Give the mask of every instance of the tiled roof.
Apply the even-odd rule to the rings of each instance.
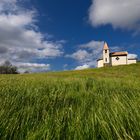
[[[98,61],[103,60],[103,58],[99,58],[99,59],[96,60]]]
[[[127,56],[128,54],[128,52],[114,52],[109,54],[112,56]]]
[[[103,49],[105,50],[109,50],[109,48],[106,42],[105,41]]]

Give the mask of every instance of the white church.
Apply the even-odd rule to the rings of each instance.
[[[98,68],[103,67],[110,66],[125,65],[137,63],[137,59],[135,58],[128,58],[128,54],[127,50],[126,52],[112,52],[111,54],[108,46],[107,43],[104,43],[103,52],[103,58],[97,60]]]

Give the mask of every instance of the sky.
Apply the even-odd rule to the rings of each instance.
[[[96,67],[97,63],[97,59],[101,57],[104,42],[107,42],[110,49],[110,51],[128,51],[131,58],[140,58],[140,0],[132,0],[134,1],[126,0],[68,0],[58,0],[60,1],[52,0],[0,0],[0,64],[1,64],[8,60],[14,65],[18,67],[20,72],[28,71],[33,72],[55,71],[72,70],[76,70],[88,68],[92,68]]]

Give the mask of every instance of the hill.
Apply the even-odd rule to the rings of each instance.
[[[140,136],[140,105],[139,107],[140,99],[140,63],[132,65],[112,67],[108,68],[92,69],[77,71],[70,71],[39,74],[4,75],[0,75],[0,140],[39,140],[62,139],[76,140],[79,139],[83,140],[87,139],[102,140],[139,140]]]

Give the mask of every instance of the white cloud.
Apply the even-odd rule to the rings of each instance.
[[[69,57],[75,59],[79,61],[84,61],[82,60],[86,59],[91,55],[85,50],[80,50],[82,49],[79,50],[76,52],[70,55],[66,55],[66,57]]]
[[[81,66],[85,66],[89,65],[87,66],[92,67],[94,66],[95,67],[97,62],[95,61],[102,55],[102,51],[104,43],[103,41],[95,41],[93,40],[89,42],[84,44],[78,45],[79,50],[74,53],[70,55],[66,55],[66,57],[69,57],[74,59],[77,60],[77,61]]]
[[[137,30],[140,26],[140,0],[92,0],[92,4],[89,10],[89,19],[92,25],[95,26],[110,24],[115,28],[135,29]]]
[[[81,70],[90,68],[90,66],[86,64],[85,64],[81,66],[78,66],[74,69],[77,70]]]
[[[138,58],[138,55],[136,54],[128,54],[128,59],[134,59]]]
[[[17,0],[1,0],[0,3],[0,4],[5,3],[11,3],[9,4],[17,2]]]
[[[64,72],[65,71],[68,70],[68,68],[67,70],[68,64],[64,64],[63,67]]]
[[[20,63],[26,63],[26,64],[30,63],[35,59],[52,58],[60,56],[63,54],[62,47],[62,43],[58,41],[55,41],[57,42],[47,40],[43,34],[38,30],[38,28],[35,23],[37,22],[36,12],[33,10],[29,10],[25,9],[22,7],[18,6],[18,2],[21,2],[18,0],[1,0],[0,3],[0,59],[1,61],[5,60],[9,60],[13,63],[17,62]]]
[[[103,48],[104,42],[105,41],[95,41],[93,40],[85,44],[79,45],[80,48],[84,48],[89,50],[90,53],[91,51],[91,57],[92,55],[93,59],[95,59],[100,56]]]
[[[79,45],[81,48],[86,48],[93,49],[97,49],[104,45],[104,41],[97,41],[93,40],[85,44]]]
[[[7,12],[8,11],[12,12],[17,10],[18,8],[16,4],[17,2],[17,0],[0,0],[0,13],[3,12]]]
[[[42,72],[50,70],[50,64],[45,64],[31,63],[15,63],[15,64],[18,68],[18,70],[22,73],[26,71],[31,72]]]

